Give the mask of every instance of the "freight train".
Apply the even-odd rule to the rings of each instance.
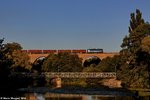
[[[67,52],[70,53],[103,53],[103,49],[75,49],[71,50],[69,49],[67,50],[23,50],[21,51],[26,52],[32,54],[42,54],[55,53]]]

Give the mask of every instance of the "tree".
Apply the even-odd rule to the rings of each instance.
[[[131,13],[131,17],[129,29],[129,35],[124,38],[123,41],[122,46],[121,44],[122,50],[120,51],[121,59],[124,59],[124,61],[120,67],[119,70],[119,77],[127,86],[132,87],[139,87],[143,88],[143,87],[147,88],[150,87],[149,82],[150,84],[149,76],[150,78],[150,67],[149,69],[150,63],[150,56],[148,52],[149,48],[149,46],[147,42],[149,41],[150,31],[150,25],[149,23],[145,23],[143,19],[142,20],[142,15],[140,11],[138,10],[136,10],[136,18],[134,14],[135,13]]]
[[[98,65],[92,64],[89,66],[84,68],[83,71],[84,72],[101,72],[101,70],[96,66]]]
[[[4,39],[0,39],[0,89],[2,87],[6,87],[8,85],[7,81],[8,83],[8,79],[7,79],[9,74],[10,74],[9,68],[10,67],[6,66],[7,65],[4,60],[5,56],[4,51],[3,53],[4,48],[4,44],[3,43]]]
[[[142,19],[142,14],[139,9],[136,9],[136,17],[134,13],[131,13],[130,16],[131,20],[130,21],[129,32],[131,35],[133,31],[140,25],[145,23],[143,17]]]
[[[65,53],[51,54],[50,54],[45,60],[42,67],[42,70],[44,71],[59,72],[57,71],[64,72],[71,72],[82,71],[82,62],[80,58],[75,54],[66,53],[64,52]]]
[[[118,55],[113,56],[115,57],[109,57],[102,59],[101,63],[99,63],[97,67],[98,67],[101,72],[116,72],[117,69],[121,62],[120,56]]]
[[[9,69],[9,71],[21,71],[25,70],[30,69],[31,65],[30,67],[29,59],[29,55],[28,57],[27,53],[21,51],[22,48],[20,44],[14,42],[12,43],[8,43],[3,45],[3,46],[2,52],[3,56],[2,60],[3,59],[2,61],[4,62],[1,63],[3,67],[6,67],[4,68]]]
[[[6,77],[8,76],[9,72],[9,68],[6,62],[8,62],[6,59],[4,51],[4,47],[5,48],[3,43],[4,39],[5,38],[1,39],[0,40],[0,76],[5,78]]]
[[[0,76],[7,76],[9,72],[8,67],[5,67],[5,61],[4,63],[5,56],[4,51],[3,53],[4,49],[4,44],[3,43],[4,39],[0,39]]]
[[[129,62],[133,60],[134,58],[130,56],[133,54],[133,53],[135,49],[132,47],[136,46],[134,45],[134,41],[138,40],[138,36],[137,38],[135,33],[136,32],[134,32],[136,28],[140,25],[144,24],[145,23],[143,18],[142,17],[142,12],[141,14],[140,10],[136,9],[136,17],[134,13],[131,13],[130,16],[131,20],[130,18],[130,24],[129,28],[128,32],[129,30],[129,35],[124,37],[123,42],[121,45],[122,49],[120,53],[120,54],[125,56],[125,57]]]
[[[88,67],[92,65],[92,64],[97,65],[99,64],[101,60],[97,57],[96,56],[92,56],[94,57],[91,57],[85,60],[83,64],[84,67]]]
[[[3,59],[2,61],[4,54],[3,53],[3,49],[4,43],[3,45],[4,38],[2,39],[0,39],[0,64],[1,66]]]
[[[0,40],[0,89],[1,87],[4,88],[9,88],[9,90],[13,88],[16,88],[20,86],[24,86],[28,85],[27,83],[31,80],[28,77],[20,78],[17,76],[13,76],[12,77],[11,72],[16,72],[29,71],[30,66],[31,68],[29,61],[29,55],[28,57],[27,53],[21,51],[22,48],[20,44],[14,42],[12,43],[3,44],[4,39]]]
[[[150,54],[150,36],[147,36],[146,38],[145,36],[141,42],[141,47],[140,47],[143,52],[148,52],[146,53]]]
[[[19,72],[22,71],[29,71],[31,68],[31,64],[30,66],[29,59],[30,59],[27,53],[25,52],[20,51],[22,50],[14,50],[12,53],[11,58],[10,58],[13,63],[12,64],[10,69],[13,69],[11,70]]]
[[[0,39],[0,51],[2,49],[3,45],[4,38],[2,39]]]
[[[5,52],[6,52],[9,53],[7,52],[11,53],[15,50],[22,50],[22,48],[20,44],[15,42],[11,43],[4,44],[5,49],[4,47]]]
[[[3,55],[2,50],[3,52],[2,48],[3,50],[3,43],[4,39],[0,39],[0,66],[2,62]]]

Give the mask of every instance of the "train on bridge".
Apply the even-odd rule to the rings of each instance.
[[[24,52],[31,54],[42,54],[55,53],[67,52],[68,53],[103,53],[103,49],[74,49],[70,50],[72,49],[68,49],[66,50],[21,50]]]

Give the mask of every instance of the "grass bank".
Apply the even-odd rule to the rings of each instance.
[[[150,89],[146,89],[138,88],[129,88],[129,90],[133,91],[137,91],[139,96],[150,96]]]

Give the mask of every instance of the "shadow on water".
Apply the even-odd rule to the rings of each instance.
[[[130,91],[123,89],[115,89],[104,87],[73,87],[69,86],[71,87],[56,88],[40,87],[25,88],[21,88],[17,90],[9,89],[4,89],[0,91],[0,97],[4,96],[9,97],[24,97],[25,99],[26,100],[149,100],[150,98],[150,97],[140,97],[136,94]]]
[[[20,96],[25,93],[23,91],[19,91],[15,89],[11,88],[0,88],[0,97],[9,97],[14,96],[12,97],[16,96]],[[0,98],[0,100],[1,100],[1,99]]]
[[[110,88],[104,87],[80,87],[68,86],[70,87],[56,88],[40,87],[36,88],[38,87],[30,88],[22,88],[18,90],[20,91],[29,92],[31,93],[36,92],[34,93],[39,93],[43,94],[49,92],[47,93],[52,93],[67,94],[79,94],[94,95],[111,95],[126,96],[132,96],[135,94],[131,92],[131,91],[123,89],[119,88],[121,89]]]

